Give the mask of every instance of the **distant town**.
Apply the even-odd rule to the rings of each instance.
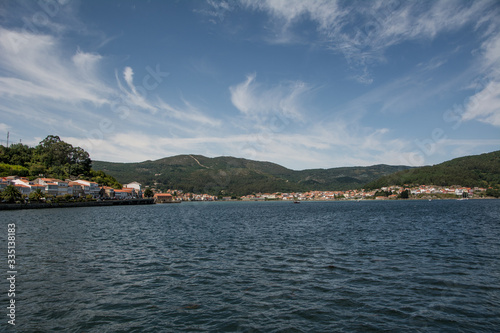
[[[470,188],[459,186],[449,186],[445,187],[430,185],[423,185],[416,187],[406,187],[394,186],[368,191],[362,190],[332,191],[313,191],[293,193],[259,193],[242,197],[241,200],[297,200],[301,201],[312,200],[318,201],[339,200],[373,200],[416,199],[430,199],[434,198],[438,199],[469,198],[481,198],[485,196],[487,189],[478,187]]]
[[[445,186],[426,185],[414,186],[393,186],[367,191],[363,190],[331,191],[316,191],[285,193],[278,192],[274,193],[257,193],[239,197],[231,196],[190,193],[185,193],[180,190],[168,190],[163,192],[147,187],[143,188],[139,182],[133,182],[123,185],[122,189],[117,189],[107,186],[100,186],[98,183],[86,180],[63,180],[52,178],[38,178],[30,181],[27,177],[11,176],[0,178],[0,192],[10,186],[14,187],[21,195],[24,202],[34,201],[48,201],[93,200],[125,200],[147,198],[153,198],[155,203],[176,203],[184,201],[228,201],[232,200],[251,201],[266,201],[273,200],[294,201],[298,202],[311,200],[318,201],[343,200],[385,200],[408,199],[469,199],[486,197],[487,189],[479,187]],[[33,195],[36,192],[38,196]]]

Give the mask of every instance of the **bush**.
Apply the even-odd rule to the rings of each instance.
[[[2,199],[10,203],[16,202],[21,200],[23,197],[20,191],[15,186],[11,185],[9,185],[0,193]]]
[[[35,191],[30,193],[28,198],[29,198],[30,201],[41,202],[44,197],[44,196],[43,192],[39,189],[38,189]]]
[[[487,189],[486,194],[488,196],[498,198],[500,197],[500,190],[496,189]]]

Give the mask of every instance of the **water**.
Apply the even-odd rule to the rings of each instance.
[[[461,201],[330,202],[304,202],[298,205],[287,202],[187,203],[168,205],[52,209],[0,212],[3,235],[7,234],[7,223],[17,223],[16,331],[21,332],[383,332],[493,332],[500,328],[500,200],[470,200]],[[0,301],[5,312],[8,301],[6,293],[2,291]],[[8,330],[7,317],[3,315],[0,330]],[[6,249],[6,237],[2,237],[2,248]],[[7,292],[8,286],[4,279],[3,288]]]

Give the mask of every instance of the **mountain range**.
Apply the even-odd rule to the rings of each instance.
[[[314,190],[343,190],[358,188],[383,176],[411,168],[406,166],[377,165],[365,167],[345,167],[326,169],[314,169],[295,171],[274,163],[225,156],[212,158],[199,155],[180,155],[152,161],[146,161],[138,163],[118,163],[99,161],[93,161],[93,169],[103,171],[113,176],[121,183],[137,181],[146,186],[155,186],[160,189],[178,189],[187,192],[220,194],[224,193],[236,195],[242,195],[260,192],[292,192]]]
[[[490,153],[462,157],[431,166],[418,167],[386,165],[382,164],[364,167],[344,167],[325,169],[292,170],[277,164],[227,156],[211,158],[200,155],[181,155],[136,163],[121,163],[93,161],[93,169],[102,171],[114,177],[121,183],[137,181],[146,186],[154,186],[159,189],[178,189],[187,192],[217,194],[243,195],[261,192],[296,192],[314,190],[346,190],[359,188],[374,189],[392,185],[435,185],[448,186],[453,185],[491,187],[498,187],[500,183],[500,150]]]

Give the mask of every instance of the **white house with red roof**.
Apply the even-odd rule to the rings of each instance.
[[[72,188],[68,187],[68,182],[53,178],[39,178],[35,179],[34,184],[42,185],[45,186],[45,193],[56,196],[59,195],[64,195],[69,194],[73,195]]]
[[[5,189],[8,185],[11,185],[11,181],[5,177],[0,177],[0,191]]]
[[[135,195],[135,190],[132,188],[123,188],[120,190],[121,189],[116,189],[114,190],[115,198],[120,199],[129,199],[134,197]]]
[[[134,191],[133,196],[136,197],[142,197],[142,195],[141,184],[135,181],[124,185],[123,188],[124,189],[133,189]]]
[[[31,192],[31,188],[29,184],[29,181],[25,178],[17,178],[19,179],[14,179],[10,182],[24,195],[29,195]]]
[[[91,195],[94,197],[98,197],[99,195],[100,189],[97,183],[95,182],[84,180],[77,180],[71,183],[76,183],[81,185],[83,186],[84,194],[87,195]]]

